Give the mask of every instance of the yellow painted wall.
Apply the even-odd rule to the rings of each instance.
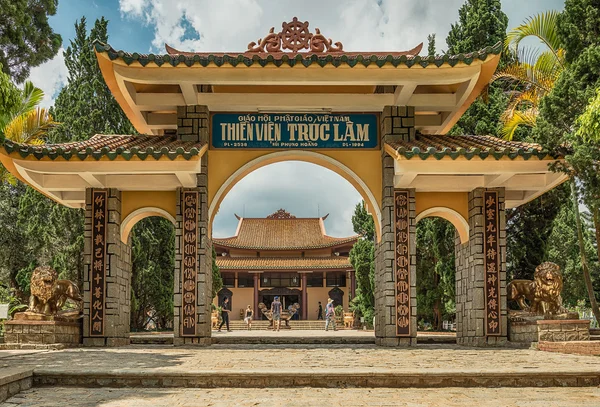
[[[144,208],[156,208],[164,210],[174,218],[176,217],[176,203],[177,195],[176,191],[123,191],[121,197],[121,220],[124,221],[131,214],[135,211]],[[140,213],[128,220],[121,227],[121,241],[127,242],[129,234],[134,225],[142,219],[151,216],[164,216],[159,212],[149,209],[148,211]]]
[[[240,308],[246,309],[249,304],[253,308],[254,299],[253,298],[254,288],[228,288],[232,293],[231,301],[232,311],[230,314],[230,320],[241,320],[240,315]],[[216,299],[212,302],[216,305]]]
[[[308,310],[308,320],[317,320],[318,302],[321,301],[323,308],[323,318],[325,313],[325,307],[327,303],[328,297],[328,293],[335,287],[309,287],[307,292]],[[344,292],[343,301],[343,306],[344,310],[348,311],[348,299],[349,287],[338,287]]]
[[[312,151],[333,159],[346,166],[358,176],[370,191],[379,209],[381,207],[382,187],[381,153],[379,149],[369,150],[352,151],[340,150],[324,150]],[[218,191],[234,173],[246,164],[257,158],[279,151],[275,150],[208,150],[208,171],[209,175],[208,188],[208,204],[212,205]],[[361,195],[369,207],[370,213],[375,213],[374,208],[370,207],[367,193],[353,178],[322,158],[314,156],[294,155],[294,151],[288,151],[289,154],[264,161],[248,169],[231,182],[215,204],[215,209],[212,214],[213,219],[217,212],[221,201],[235,184],[251,172],[259,168],[273,163],[285,161],[302,161],[317,164],[336,172],[353,185]],[[376,230],[380,230],[378,219],[375,218]]]
[[[454,210],[463,216],[468,221],[468,192],[416,192],[416,217],[422,212],[433,207],[445,207]]]

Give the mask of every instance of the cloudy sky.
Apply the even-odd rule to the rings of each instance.
[[[59,0],[58,13],[50,19],[50,24],[63,38],[63,46],[67,47],[74,34],[74,22],[85,15],[90,26],[97,17],[105,16],[109,21],[109,42],[114,48],[134,52],[163,52],[165,43],[182,50],[197,51],[241,51],[246,49],[248,43],[264,36],[273,25],[277,30],[283,21],[289,21],[294,16],[309,22],[312,29],[319,27],[326,37],[342,42],[346,51],[396,51],[409,49],[422,42],[426,42],[428,34],[436,33],[438,54],[446,49],[445,39],[452,23],[458,19],[458,9],[466,0],[191,0]],[[271,165],[255,171],[236,185],[224,200],[213,224],[214,237],[234,235],[236,222],[233,212],[250,217],[263,217],[282,207],[299,217],[312,217],[331,213],[325,224],[330,235],[343,236],[353,234],[350,220],[354,207],[360,200],[360,196],[348,182],[329,170],[307,163],[288,162]],[[61,52],[54,59],[32,70],[30,79],[47,93],[43,105],[50,106],[58,92],[68,79]],[[509,18],[509,27],[516,26],[529,16],[543,11],[563,8],[564,0],[502,0],[503,9]]]

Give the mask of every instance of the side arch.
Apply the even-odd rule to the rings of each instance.
[[[312,163],[328,169],[336,173],[349,182],[359,193],[364,200],[374,220],[377,239],[380,242],[381,234],[381,225],[382,219],[381,210],[375,196],[364,181],[351,169],[337,160],[329,156],[315,152],[302,150],[296,151],[291,150],[271,153],[263,155],[252,160],[241,166],[220,185],[214,197],[210,203],[208,214],[210,228],[212,232],[212,222],[219,209],[221,202],[230,190],[242,179],[247,175],[256,170],[270,164],[287,161],[299,161]]]
[[[439,217],[447,220],[452,223],[458,232],[460,237],[461,244],[468,242],[469,238],[469,225],[467,221],[461,214],[454,210],[446,207],[434,207],[425,210],[419,213],[416,218],[416,222],[417,222],[424,218],[429,217]]]
[[[136,210],[132,212],[121,222],[120,231],[120,235],[122,243],[127,243],[130,233],[135,224],[141,220],[147,217],[156,216],[162,217],[168,220],[175,225],[176,223],[176,219],[170,213],[163,209],[156,207],[144,207]]]

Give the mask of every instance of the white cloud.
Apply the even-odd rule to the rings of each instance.
[[[42,107],[48,108],[54,104],[55,97],[56,97],[61,89],[67,82],[68,73],[63,56],[64,49],[60,48],[56,56],[52,59],[36,67],[32,68],[28,79],[36,86],[44,91],[44,98],[40,105]]]
[[[213,223],[213,237],[226,237],[234,234],[238,222],[233,213],[247,217],[265,217],[281,207],[297,217],[315,217],[330,214],[325,223],[328,235],[343,237],[353,235],[351,218],[355,205],[363,199],[350,183],[334,172],[314,164],[293,161],[274,164],[259,169],[249,174],[233,187],[223,200]]]
[[[131,14],[135,16],[141,16],[143,11],[148,5],[148,0],[119,0],[119,5],[120,9],[123,14]]]

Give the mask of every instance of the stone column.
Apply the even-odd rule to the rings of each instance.
[[[381,240],[376,247],[375,255],[375,328],[376,344],[382,346],[407,346],[416,344],[416,250],[415,193],[414,189],[402,190],[407,193],[408,199],[406,209],[408,253],[404,253],[408,260],[407,268],[410,285],[408,289],[409,297],[409,332],[398,336],[398,323],[396,289],[396,250],[395,191],[401,191],[394,188],[394,159],[384,151],[384,144],[402,140],[411,140],[415,138],[414,119],[414,107],[398,106],[386,106],[381,117],[381,130],[382,174],[383,192],[381,214],[382,212],[382,231]]]
[[[505,193],[504,188],[498,188],[490,189],[478,188],[469,193],[469,241],[461,245],[460,238],[456,234],[456,287],[456,307],[457,343],[462,345],[475,346],[501,345],[507,341],[507,333],[506,256],[506,232],[505,203]],[[498,198],[498,241],[499,287],[500,331],[498,335],[490,334],[486,328],[487,315],[486,286],[486,272],[485,268],[486,244],[484,237],[486,225],[486,204],[484,200],[484,191],[496,191]]]
[[[176,225],[176,250],[174,300],[174,345],[190,344],[209,345],[211,341],[212,273],[212,243],[208,231],[208,175],[207,154],[202,157],[200,172],[197,176],[197,188],[178,188],[178,195]],[[197,265],[196,288],[196,327],[195,336],[182,336],[182,296],[183,292],[182,283],[183,237],[183,207],[182,198],[185,191],[193,191],[198,193],[197,210],[197,246],[196,257]],[[177,111],[178,123],[177,135],[179,139],[186,141],[194,141],[209,142],[209,128],[208,120],[209,112],[207,106],[179,106]]]
[[[130,323],[131,267],[131,255],[130,236],[128,242],[122,242],[120,234],[121,218],[121,191],[112,189],[86,189],[85,228],[83,289],[84,305],[83,332],[83,346],[121,346],[129,344]],[[94,237],[93,230],[98,226],[97,222],[103,220],[92,212],[92,201],[93,191],[106,191],[106,205],[105,270],[104,268],[105,289],[103,299],[98,292],[93,296],[91,280],[95,277],[93,271],[94,264],[93,241]],[[103,332],[102,336],[91,332],[90,320],[93,301],[99,301],[98,306],[104,307],[103,326]]]
[[[307,290],[307,277],[306,273],[301,273],[302,279],[302,306],[301,304],[302,310],[302,319],[306,321],[308,314],[307,309],[308,305]]]
[[[356,284],[355,283],[355,271],[350,271],[350,298],[351,300],[354,299],[355,295]]]

